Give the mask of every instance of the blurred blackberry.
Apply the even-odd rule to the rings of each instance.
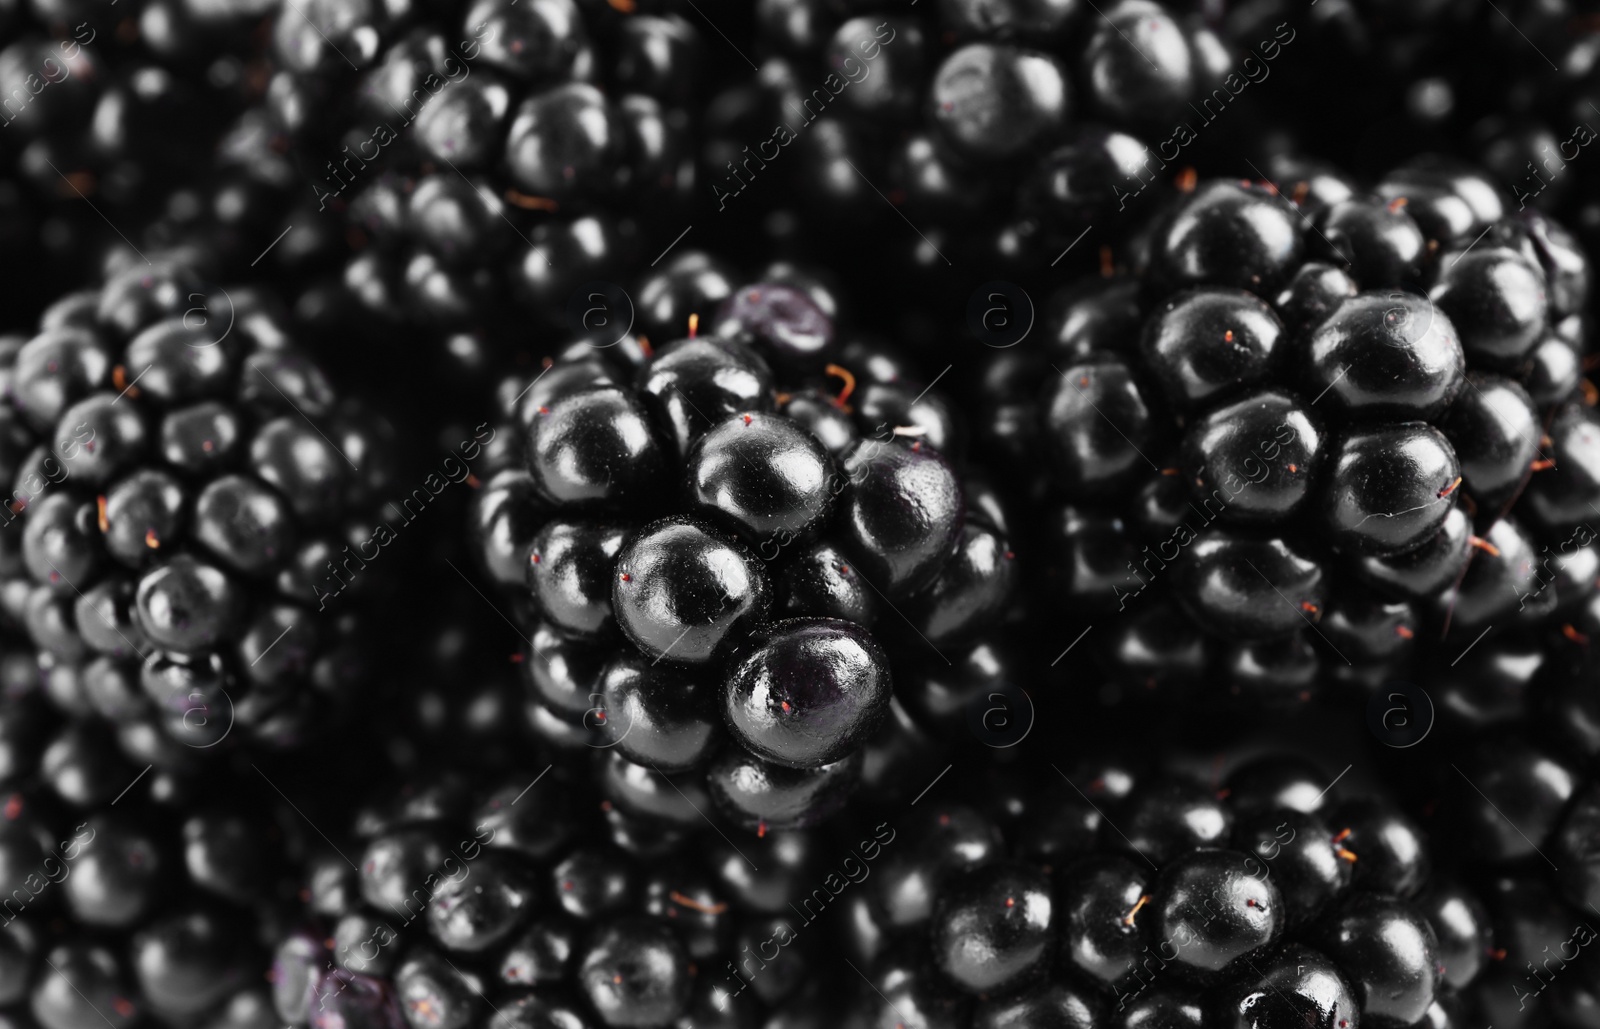
[[[374,651],[362,628],[386,577],[375,502],[391,487],[386,423],[339,397],[301,347],[300,331],[267,290],[209,284],[181,256],[156,256],[149,264],[131,259],[97,288],[71,293],[50,304],[34,335],[6,337],[3,348],[6,521],[0,546],[0,604],[9,623],[31,638],[45,695],[65,713],[110,722],[132,761],[161,764],[163,754],[205,755],[244,745],[295,747],[340,724],[360,691]]]
[[[706,57],[693,9],[676,5],[535,0],[512,6],[422,7],[317,0],[276,6],[271,18],[238,11],[238,25],[258,25],[244,54],[264,85],[259,100],[232,120],[215,151],[211,181],[169,212],[167,232],[214,237],[231,268],[259,260],[257,271],[284,276],[295,284],[297,313],[346,342],[329,360],[341,378],[382,363],[438,394],[442,406],[463,403],[566,320],[564,310],[585,283],[626,277],[686,229],[694,170],[687,149],[704,83],[725,72]],[[418,354],[398,363],[393,357],[396,338],[418,341]]]
[[[1136,233],[1135,222],[1156,209],[1177,170],[1238,152],[1229,130],[1208,128],[1213,120],[1251,122],[1257,98],[1276,61],[1309,34],[1288,23],[1257,37],[1231,39],[1209,6],[1126,0],[1109,4],[952,2],[869,12],[806,0],[769,0],[757,6],[756,42],[764,58],[759,71],[712,100],[700,157],[703,181],[725,216],[709,220],[714,230],[795,211],[830,228],[801,252],[838,261],[900,287],[926,288],[936,304],[944,275],[953,265],[1035,276],[1091,225],[1099,225],[1097,242],[1071,255],[1061,269],[1093,268],[1101,245],[1118,251]],[[828,236],[869,231],[884,241],[869,252],[827,246]]]
[[[1593,672],[1568,669],[1560,676],[1539,675],[1513,717],[1502,716],[1494,725],[1480,720],[1472,732],[1450,741],[1449,761],[1410,751],[1391,751],[1387,776],[1407,789],[1422,812],[1439,864],[1449,863],[1451,876],[1478,895],[1490,932],[1475,945],[1460,930],[1462,909],[1429,901],[1446,919],[1438,926],[1446,982],[1458,992],[1455,1022],[1571,1026],[1582,1025],[1595,1002],[1595,912],[1600,826],[1593,769],[1600,742],[1594,731]],[[1512,663],[1507,655],[1489,661],[1505,669]],[[1459,956],[1452,958],[1446,942],[1453,939]]]
[[[257,0],[196,5],[170,0],[125,0],[117,5],[44,2],[7,3],[0,20],[0,205],[8,214],[0,261],[7,282],[18,288],[0,330],[23,330],[65,282],[95,275],[98,249],[141,237],[144,227],[162,216],[173,193],[184,194],[212,178],[211,155],[225,128],[254,98],[246,23],[267,13]]]
[[[294,902],[295,870],[302,857],[304,824],[274,791],[277,782],[291,782],[272,764],[274,779],[247,765],[201,760],[186,750],[143,767],[120,752],[115,735],[161,735],[135,722],[113,727],[90,719],[64,719],[18,669],[27,662],[9,652],[5,702],[0,711],[0,879],[6,886],[0,942],[0,1008],[7,1023],[62,1029],[111,1024],[259,1026],[273,1017],[270,992],[261,977]]]
[[[561,768],[465,777],[425,765],[415,771],[423,785],[394,792],[362,811],[339,849],[308,864],[300,923],[278,943],[271,979],[278,1017],[291,1025],[439,1026],[549,1024],[580,1026],[755,1025],[808,983],[820,939],[787,948],[764,990],[737,999],[725,966],[796,923],[781,903],[821,870],[822,852],[810,835],[776,833],[733,849],[708,829],[660,832],[598,798]]]

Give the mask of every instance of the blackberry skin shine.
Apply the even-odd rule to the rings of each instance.
[[[940,749],[941,715],[914,710],[931,666],[947,669],[988,647],[1015,607],[1016,563],[1003,512],[965,471],[966,428],[958,413],[880,341],[836,329],[833,294],[798,277],[740,285],[724,264],[688,251],[645,279],[634,294],[640,323],[621,338],[579,338],[534,376],[511,378],[501,390],[508,445],[478,499],[471,526],[481,565],[514,600],[527,647],[529,715],[546,738],[575,752],[600,754],[596,767],[620,807],[694,826],[711,806],[755,832],[813,824],[839,809],[866,771],[876,788],[903,790],[912,784],[871,754],[923,759]],[[966,689],[978,692],[1000,673],[993,668]]]

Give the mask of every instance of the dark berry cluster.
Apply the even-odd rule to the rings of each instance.
[[[1600,431],[1588,245],[1599,242],[1600,22],[1579,0],[928,0],[465,0],[0,0],[0,427],[0,1029],[1363,1029],[1600,1029]]]
[[[0,11],[0,272],[14,292],[0,329],[13,332],[27,325],[64,286],[92,274],[101,246],[121,247],[160,212],[174,191],[205,177],[211,153],[228,120],[244,109],[248,98],[246,63],[228,46],[236,40],[222,27],[239,5],[227,1],[201,12],[178,0],[111,3],[41,0],[6,4]]]
[[[1256,5],[1230,20],[1212,6],[1128,0],[1096,5],[1073,2],[1005,3],[971,0],[859,10],[845,4],[767,0],[756,7],[756,40],[767,55],[759,73],[719,94],[708,114],[702,164],[719,211],[799,207],[839,229],[872,224],[886,236],[882,248],[897,256],[890,276],[913,270],[929,273],[974,260],[1006,268],[1047,264],[1090,225],[1131,207],[1147,212],[1155,205],[1144,192],[1169,193],[1162,167],[1192,165],[1227,148],[1241,125],[1279,66],[1291,63],[1309,30],[1305,16],[1283,4]],[[1063,267],[1094,264],[1092,243]]]
[[[274,912],[293,894],[296,819],[255,770],[233,775],[213,762],[202,776],[192,767],[140,768],[122,757],[109,731],[84,719],[62,723],[37,694],[23,694],[12,684],[0,721],[5,787],[0,790],[0,879],[7,891],[0,903],[0,1009],[7,1024],[56,1029],[200,1024],[258,1026],[274,1017],[269,990],[261,979],[277,929]]]
[[[1476,914],[1435,906],[1441,951],[1450,938],[1466,942],[1465,927],[1472,922],[1489,927],[1481,947],[1463,955],[1458,970],[1444,957],[1450,1024],[1582,1026],[1596,1008],[1597,956],[1594,947],[1600,927],[1595,908],[1600,888],[1600,824],[1593,770],[1600,739],[1593,731],[1593,698],[1573,699],[1594,681],[1592,672],[1543,678],[1533,696],[1567,705],[1559,723],[1534,714],[1519,726],[1503,711],[1497,726],[1480,719],[1475,731],[1451,740],[1449,763],[1410,754],[1392,763],[1391,772],[1413,798],[1429,824],[1436,866],[1446,866],[1451,879],[1476,893]],[[1474,969],[1465,989],[1454,972]],[[1519,684],[1504,676],[1509,693]],[[1534,702],[1523,706],[1536,711],[1545,704]]]
[[[386,423],[341,399],[296,339],[296,327],[265,290],[211,286],[180,256],[127,263],[98,288],[69,294],[47,308],[34,335],[0,338],[0,437],[7,493],[0,511],[0,608],[37,646],[36,673],[53,703],[71,715],[108,720],[135,761],[165,764],[188,749],[195,757],[229,740],[288,745],[335,725],[355,693],[371,655],[362,640],[362,604],[337,598],[349,585],[366,592],[383,576],[357,553],[389,480]]]
[[[1537,212],[1508,212],[1491,183],[1471,172],[1421,160],[1391,173],[1368,194],[1329,169],[1273,184],[1219,179],[1197,183],[1152,224],[1139,275],[1087,280],[1061,291],[1044,316],[1044,346],[1004,357],[988,382],[990,441],[1018,463],[1048,459],[1045,492],[1060,499],[1045,528],[1057,550],[1051,586],[1073,608],[1109,622],[1098,644],[1116,673],[1132,680],[1196,676],[1213,667],[1236,686],[1292,698],[1315,684],[1322,670],[1362,683],[1414,672],[1437,639],[1459,641],[1452,656],[1483,633],[1540,628],[1558,609],[1570,615],[1594,596],[1592,506],[1600,501],[1600,429],[1581,370],[1587,347],[1588,260],[1569,234]],[[1017,404],[1016,386],[1042,373],[1050,379],[1034,414]]]
[[[701,791],[750,828],[810,823],[837,807],[861,773],[861,749],[890,710],[895,669],[905,654],[925,650],[950,663],[1007,616],[1015,575],[1002,519],[969,496],[961,474],[962,423],[936,392],[900,374],[898,363],[864,338],[847,337],[808,291],[775,281],[740,286],[706,256],[690,252],[640,285],[636,304],[672,335],[578,341],[535,377],[514,379],[503,391],[517,446],[503,455],[508,467],[486,484],[474,520],[484,563],[496,580],[515,591],[525,618],[532,718],[549,739],[567,746],[604,748],[604,774],[638,806],[674,809],[695,821]]]
[[[1234,754],[1219,758],[1232,769],[1212,785],[1174,765],[1135,775],[1121,762],[1090,764],[1002,802],[948,803],[922,814],[873,891],[872,932],[860,932],[856,944],[874,956],[865,1010],[938,1025],[969,1026],[1355,1027],[1457,1024],[1458,999],[1491,960],[1490,921],[1474,892],[1435,874],[1426,832],[1385,794],[1337,783],[1302,758]]]
[[[458,367],[501,370],[500,338],[531,318],[540,325],[565,325],[565,306],[576,284],[623,275],[620,266],[638,256],[642,231],[683,231],[680,215],[694,175],[688,142],[700,80],[710,77],[698,29],[677,12],[586,0],[525,0],[517,4],[478,3],[451,7],[313,0],[272,20],[264,60],[271,77],[259,102],[241,114],[221,142],[216,159],[239,196],[229,224],[252,228],[255,249],[291,223],[297,230],[268,260],[280,268],[310,273],[305,309],[379,345],[398,331],[428,335]]]
[[[749,996],[727,971],[737,954],[776,949],[775,938],[795,935],[785,903],[823,871],[816,839],[780,831],[735,846],[707,831],[665,832],[592,795],[583,781],[549,769],[506,780],[499,788],[434,770],[423,787],[387,798],[358,817],[353,849],[328,854],[309,863],[300,927],[280,941],[270,976],[278,1016],[291,1025],[400,1027],[451,1026],[739,1026],[759,1024],[767,1010],[810,984],[810,968],[796,949]],[[882,852],[884,845],[871,836],[861,845]],[[880,837],[893,844],[894,830],[879,825]]]

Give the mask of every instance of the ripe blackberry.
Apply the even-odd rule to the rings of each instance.
[[[1588,102],[1587,28],[1558,2],[1511,13],[1579,73],[1500,86],[1437,69],[1452,27],[1495,47],[1503,15],[1441,2],[1217,5],[957,0],[866,15],[828,0],[767,0],[708,25],[666,4],[557,0],[428,9],[351,0],[198,5],[143,0],[108,58],[23,110],[21,147],[0,139],[0,213],[66,183],[198,258],[117,269],[105,289],[50,306],[35,336],[0,339],[0,454],[10,454],[15,538],[0,551],[0,630],[31,641],[0,656],[0,882],[22,881],[68,822],[103,827],[72,875],[0,933],[0,1020],[60,1029],[107,1024],[376,1026],[1049,1025],[1590,1026],[1594,956],[1565,957],[1596,891],[1594,634],[1600,631],[1600,551],[1586,520],[1600,498],[1600,437],[1587,370],[1588,261],[1570,233],[1471,169],[1389,152],[1491,106],[1514,117]],[[1406,805],[1279,756],[1204,781],[1176,762],[1068,764],[1082,794],[1009,749],[988,718],[1032,661],[1033,604],[1093,622],[1106,690],[1070,662],[1071,701],[1208,676],[1232,693],[1305,700],[1322,683],[1424,682],[1472,777],[1417,776]],[[354,610],[308,623],[346,587],[382,590],[367,556],[389,440],[289,344],[307,328],[340,371],[412,378],[432,420],[459,417],[476,381],[504,376],[472,487],[471,544],[526,652],[462,629],[484,599],[445,542],[406,573],[408,592],[458,609],[406,612],[431,680],[364,714],[331,790],[237,788],[238,743],[303,745],[340,715],[370,643]],[[843,292],[786,262],[747,280],[706,253],[675,251],[692,220],[730,254],[807,255],[886,223],[905,240],[828,256],[844,282],[866,269],[894,300],[872,320],[940,348],[939,303],[901,288],[962,252],[1007,269],[1102,270],[1054,298],[1029,346],[999,354],[983,377],[978,429],[903,356],[853,327]],[[1255,74],[1294,42],[1297,56],[1271,70],[1317,82],[1363,53],[1362,98],[1408,97],[1403,121],[1372,121],[1373,101],[1329,119],[1322,147],[1364,162],[1361,181],[1287,157]],[[0,91],[7,95],[77,4],[38,0],[1,12]],[[1503,185],[1554,138],[1540,124],[1481,124],[1471,147]],[[194,267],[238,269],[257,253],[293,321],[263,292],[224,294],[232,336],[208,344],[217,297]],[[295,876],[306,906],[285,918],[282,867],[305,852],[296,797],[340,840]],[[1591,235],[1599,224],[1576,170],[1530,203]],[[1230,167],[1250,153],[1287,189],[1167,174],[1167,164]],[[422,783],[350,815],[348,794],[394,762]],[[976,736],[999,754],[924,799]],[[724,42],[764,59],[755,79],[706,56]],[[1172,125],[1236,104],[1253,110],[1196,136]],[[86,253],[76,223],[39,232],[51,253]],[[904,840],[854,824],[893,811]],[[1054,723],[1051,745],[1081,748],[1081,726]],[[259,979],[266,943],[277,949],[270,1003]],[[796,932],[848,890],[827,927]],[[233,789],[266,815],[224,810]],[[750,215],[700,221],[707,202]],[[1111,241],[1073,251],[1093,222]]]
[[[1593,584],[1569,576],[1566,594],[1540,585],[1560,576],[1536,569],[1540,537],[1564,538],[1582,526],[1577,507],[1600,500],[1589,479],[1590,445],[1600,436],[1575,376],[1547,390],[1537,349],[1564,351],[1573,369],[1587,346],[1578,311],[1588,290],[1588,263],[1572,238],[1539,214],[1508,215],[1489,183],[1472,173],[1421,160],[1383,179],[1373,195],[1322,202],[1305,184],[1202,181],[1154,224],[1141,276],[1074,285],[1051,304],[1043,327],[1046,353],[1020,353],[987,384],[987,444],[1012,461],[1031,464],[1041,444],[1051,473],[1044,490],[1061,506],[1047,520],[1056,555],[1046,588],[1063,593],[1084,622],[1115,619],[1095,645],[1112,675],[1134,682],[1193,679],[1210,664],[1236,692],[1304,700],[1320,678],[1375,683],[1387,677],[1430,674],[1436,648],[1455,658],[1480,635],[1541,627],[1558,604],[1570,611],[1593,593]],[[1138,608],[1175,602],[1186,626],[1157,645],[1145,641]],[[1042,372],[1050,379],[1029,421],[1015,399],[1016,384]]]
[[[530,318],[543,328],[567,327],[567,303],[582,301],[581,285],[624,279],[684,230],[693,167],[689,147],[703,85],[723,73],[721,62],[707,62],[695,12],[569,0],[540,0],[511,10],[478,3],[448,10],[314,2],[300,9],[239,5],[214,13],[258,88],[207,159],[209,180],[174,197],[163,230],[179,238],[207,235],[228,266],[293,282],[298,313],[346,340],[328,359],[339,376],[364,374],[381,361],[441,397],[441,411],[474,398],[464,382],[502,374],[509,363],[503,340],[521,335]],[[419,360],[393,361],[392,343],[400,332],[428,340]]]
[[[962,482],[960,418],[937,393],[901,377],[896,363],[836,331],[830,294],[770,281],[742,286],[702,254],[685,253],[641,283],[636,294],[641,326],[686,337],[661,345],[640,333],[578,340],[533,378],[517,377],[502,389],[506,437],[519,445],[500,453],[471,520],[482,567],[514,597],[529,649],[530,717],[548,739],[567,748],[602,750],[601,773],[620,807],[698,825],[709,795],[734,821],[756,831],[815,822],[839,807],[863,773],[863,747],[886,760],[902,744],[937,750],[925,728],[896,708],[894,682],[916,692],[922,664],[954,662],[984,643],[1012,610],[1015,555],[1003,526]],[[893,768],[872,757],[867,774],[896,790]],[[957,705],[994,683],[992,673],[965,687]]]
[[[257,20],[264,14],[259,4],[224,2],[202,12],[168,0],[153,0],[138,7],[45,2],[9,4],[0,16],[0,98],[0,208],[7,214],[0,268],[16,289],[0,331],[25,331],[65,284],[97,275],[102,250],[124,250],[160,217],[174,194],[186,195],[211,178],[210,157],[226,126],[253,100],[245,49],[218,24],[246,17],[240,9],[254,7]]]
[[[410,770],[428,785],[388,792],[359,813],[338,848],[319,856],[304,868],[306,906],[279,938],[271,978],[277,1016],[290,1025],[360,1024],[382,1026],[566,1024],[645,1027],[758,1024],[816,990],[825,930],[806,928],[822,910],[807,891],[827,874],[843,884],[817,834],[778,831],[731,846],[707,823],[659,833],[595,793],[581,771],[564,767],[466,775],[425,765]],[[848,841],[854,864],[873,860],[895,841],[895,831],[881,824]]]
[[[1338,782],[1304,759],[1270,752],[1245,760],[1246,750],[1223,752],[1213,766],[1223,777],[1208,786],[1176,764],[1124,781],[1091,763],[1051,788],[1049,776],[1010,795],[1004,809],[975,788],[969,800],[936,798],[875,882],[862,920],[849,936],[869,982],[853,1003],[868,1019],[936,1009],[946,1025],[1117,1025],[1413,1025],[1428,1017],[1442,1025],[1500,942],[1483,900],[1457,883],[1418,878],[1398,896],[1380,868],[1370,879],[1360,869],[1371,858],[1382,864],[1402,837],[1419,848],[1424,870],[1430,845],[1420,826],[1392,798]]]
[[[1451,1020],[1499,1018],[1512,1025],[1573,1024],[1593,1001],[1593,912],[1596,878],[1595,790],[1589,770],[1594,745],[1573,737],[1534,731],[1528,716],[1537,717],[1539,698],[1567,693],[1575,679],[1569,667],[1552,676],[1548,662],[1536,674],[1527,696],[1513,695],[1514,710],[1458,735],[1449,764],[1398,751],[1391,767],[1424,807],[1428,835],[1437,842],[1432,858],[1441,871],[1414,898],[1436,929],[1443,994],[1451,1000]]]
[[[0,721],[6,742],[0,785],[0,876],[6,884],[0,963],[6,1017],[19,1023],[61,1029],[97,1024],[256,1024],[272,1015],[271,995],[260,977],[281,927],[279,915],[292,898],[304,824],[274,790],[279,782],[300,794],[289,772],[263,759],[272,774],[236,761],[202,761],[196,752],[170,743],[163,755],[160,733],[131,718],[114,729],[97,720],[63,717],[44,693],[12,675]],[[127,759],[127,738],[152,735],[148,756]],[[325,771],[351,772],[339,762],[329,762]]]
[[[363,639],[364,605],[343,592],[372,595],[385,570],[371,569],[375,501],[389,486],[386,425],[357,405],[341,401],[316,365],[291,343],[295,327],[264,291],[209,285],[181,257],[117,269],[100,288],[68,294],[47,308],[34,335],[5,338],[3,410],[9,498],[3,510],[9,540],[0,591],[7,620],[30,635],[51,702],[75,717],[111,720],[129,757],[144,764],[191,748],[193,757],[247,743],[274,747],[298,745],[341,721],[372,657]]]
[[[1161,169],[1179,153],[1186,165],[1228,151],[1223,129],[1206,128],[1234,106],[1252,107],[1285,48],[1310,34],[1300,15],[1283,12],[1261,32],[1234,33],[1219,12],[1148,0],[1122,0],[1106,5],[958,2],[865,15],[827,4],[771,2],[758,13],[755,38],[769,54],[757,74],[724,90],[710,105],[701,157],[702,176],[718,208],[823,220],[841,232],[881,227],[892,266],[865,254],[860,271],[940,290],[933,276],[978,254],[987,268],[1038,269],[1094,224],[1118,243],[1137,235],[1126,208],[1155,209],[1151,195],[1168,191]],[[1073,255],[1067,266],[1093,267],[1095,247]],[[830,253],[835,261],[854,262],[857,254]],[[917,230],[909,233],[890,207]]]

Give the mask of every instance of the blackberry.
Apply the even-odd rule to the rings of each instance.
[[[280,781],[298,792],[289,773],[263,759],[272,772],[230,761],[200,761],[195,752],[170,744],[165,755],[157,732],[141,768],[121,752],[142,727],[131,719],[114,731],[95,719],[63,717],[41,693],[12,681],[2,718],[8,738],[25,731],[28,747],[11,749],[0,785],[0,873],[7,885],[0,962],[6,1018],[51,1029],[98,1023],[179,1025],[214,1019],[230,1024],[255,1024],[272,1014],[270,994],[260,977],[292,899],[305,825],[274,790]]]
[[[1574,755],[1517,733],[1498,732],[1482,737],[1457,766],[1453,781],[1439,783],[1438,831],[1466,844],[1460,875],[1488,883],[1471,905],[1459,886],[1430,902],[1450,919],[1451,929],[1442,934],[1464,965],[1483,969],[1463,994],[1468,1004],[1487,1018],[1508,1018],[1512,1024],[1528,1024],[1528,1019],[1549,1018],[1562,1024],[1579,1017],[1594,999],[1592,959],[1585,951],[1592,936],[1594,889],[1594,786],[1575,768]],[[1514,805],[1516,815],[1489,817],[1490,802]],[[1492,940],[1486,961],[1473,953],[1484,937]]]
[[[173,193],[185,194],[207,180],[211,153],[229,120],[244,110],[252,99],[245,62],[213,21],[239,17],[239,9],[259,5],[227,3],[201,13],[164,0],[155,0],[136,9],[78,4],[12,4],[0,17],[6,44],[0,48],[0,132],[0,205],[8,215],[1,265],[8,280],[21,287],[0,327],[4,331],[24,331],[66,284],[96,276],[102,251],[122,251],[161,217]]]
[[[977,647],[1012,613],[1015,555],[1002,524],[969,502],[959,462],[963,427],[949,404],[859,343],[845,343],[828,313],[832,295],[769,281],[736,287],[726,270],[700,253],[685,253],[638,285],[640,321],[689,336],[660,346],[641,333],[576,341],[533,378],[514,378],[502,389],[506,437],[519,442],[483,489],[471,521],[482,568],[513,596],[526,640],[532,718],[549,740],[570,748],[612,749],[601,771],[621,807],[698,824],[707,801],[757,832],[814,822],[839,807],[861,775],[865,745],[888,759],[894,740],[937,749],[916,721],[893,709],[901,669]],[[966,688],[962,703],[993,682],[986,676]]]
[[[1385,179],[1373,195],[1319,202],[1306,185],[1217,181],[1199,183],[1154,224],[1141,276],[1074,285],[1047,308],[1045,353],[1021,353],[986,387],[986,446],[1026,467],[1042,444],[1050,473],[1040,492],[1061,505],[1045,527],[1056,554],[1045,588],[1063,593],[1085,623],[1112,614],[1118,625],[1095,643],[1111,676],[1135,683],[1192,680],[1209,664],[1234,691],[1292,702],[1309,698],[1320,680],[1376,683],[1399,675],[1438,677],[1429,653],[1447,650],[1452,660],[1483,634],[1539,630],[1558,605],[1573,610],[1593,589],[1571,578],[1566,595],[1540,585],[1561,576],[1536,570],[1540,536],[1566,537],[1580,527],[1579,505],[1599,501],[1586,472],[1592,423],[1576,380],[1546,392],[1536,348],[1545,341],[1575,360],[1588,347],[1581,329],[1555,331],[1587,288],[1587,262],[1572,240],[1540,215],[1508,216],[1491,186],[1471,173],[1420,160]],[[1175,602],[1193,628],[1153,650],[1126,620],[1141,605]],[[1051,377],[1028,422],[1015,397],[1016,382],[1041,373]],[[1179,642],[1207,640],[1205,658]]]
[[[357,404],[341,401],[316,365],[290,343],[294,326],[259,293],[206,284],[181,257],[117,269],[99,289],[71,293],[48,307],[34,336],[8,338],[4,368],[8,546],[1,591],[8,621],[30,636],[51,701],[71,716],[112,722],[132,760],[165,762],[176,746],[198,758],[219,745],[298,746],[341,721],[358,695],[371,652],[362,636],[366,603],[340,593],[374,595],[384,569],[366,570],[375,502],[390,486],[386,424]]]
[[[1430,889],[1419,901],[1396,895],[1381,869],[1369,880],[1359,869],[1371,857],[1380,860],[1402,833],[1426,855],[1432,844],[1398,799],[1330,779],[1304,758],[1244,746],[1217,754],[1210,786],[1174,761],[1122,784],[1091,761],[1052,788],[1049,777],[1015,794],[1004,810],[979,787],[947,795],[907,828],[909,843],[872,889],[864,924],[851,930],[854,946],[876,954],[855,1003],[868,1017],[934,1009],[951,1025],[1162,1025],[1419,1024],[1475,989],[1487,954],[1503,943],[1479,894],[1455,881],[1416,880],[1405,892]],[[1460,958],[1446,977],[1442,954]]]
[[[1561,2],[1488,11],[1450,3],[1203,4],[958,0],[865,13],[828,0],[769,0],[715,17],[654,0],[476,2],[461,10],[348,0],[200,5],[145,0],[41,97],[26,78],[83,5],[37,0],[1,10],[0,89],[16,131],[0,142],[0,246],[41,298],[124,226],[158,262],[112,259],[106,285],[56,300],[29,336],[0,337],[0,455],[9,461],[14,539],[0,559],[0,882],[21,882],[0,933],[0,1022],[68,1026],[889,1026],[1582,1026],[1596,1021],[1595,958],[1572,925],[1600,900],[1593,636],[1600,631],[1600,432],[1588,370],[1590,175],[1550,128],[1593,106],[1589,25]],[[475,497],[465,533],[425,529],[423,560],[368,569],[397,437],[329,384],[406,382],[453,455],[401,508],[463,480]],[[1362,694],[1393,794],[1247,739],[1165,681],[1270,705]],[[1000,352],[972,383],[953,370],[948,268],[975,255],[991,277],[1068,280],[1019,339],[978,330]],[[1419,681],[1440,719],[1429,749],[1406,750],[1377,703],[1415,693]],[[394,613],[382,648],[364,622],[397,582],[425,602]],[[1118,699],[1143,694],[1176,730],[1129,733]],[[1351,66],[1362,70],[1335,112],[1313,98]],[[62,207],[63,185],[105,205],[106,224]],[[367,664],[382,659],[390,703],[366,703]],[[1513,71],[1467,74],[1462,40]],[[1535,40],[1563,61],[1551,77],[1520,46]],[[215,289],[198,269],[272,285]],[[1209,777],[1181,741],[1213,740]],[[1122,743],[1114,759],[1089,757],[1106,728]],[[748,79],[722,45],[763,62]],[[889,303],[847,303],[861,281]]]
[[[755,37],[770,54],[758,73],[721,91],[710,107],[699,163],[717,208],[821,219],[842,232],[881,227],[891,267],[869,255],[859,261],[860,271],[938,293],[937,273],[977,254],[988,268],[1038,269],[1095,224],[1118,246],[1138,233],[1119,213],[1133,205],[1147,214],[1157,206],[1144,192],[1169,192],[1161,170],[1179,154],[1186,165],[1229,151],[1222,129],[1206,129],[1232,106],[1259,107],[1248,85],[1266,80],[1285,47],[1309,35],[1302,17],[1283,10],[1263,31],[1235,32],[1219,12],[1144,0],[1124,0],[1108,5],[951,3],[866,16],[825,4],[772,3],[757,16]],[[835,253],[830,259],[857,263],[853,254]]]
[[[460,773],[425,764],[409,769],[425,786],[386,791],[359,812],[338,848],[315,857],[303,867],[305,907],[279,939],[271,975],[276,1014],[290,1025],[322,1025],[334,1020],[386,1026],[513,1024],[543,1020],[578,1025],[750,1024],[791,1001],[811,984],[817,944],[798,936],[804,925],[784,903],[801,900],[821,857],[811,836],[776,831],[731,850],[706,824],[658,835],[593,791],[580,771],[562,767],[518,774]]]
[[[160,229],[176,239],[207,238],[225,267],[290,282],[298,313],[346,342],[325,357],[339,377],[361,375],[380,361],[440,396],[440,411],[473,413],[474,388],[507,370],[518,325],[567,330],[569,302],[587,305],[580,287],[627,279],[688,226],[692,134],[702,93],[723,66],[707,60],[697,15],[662,7],[543,0],[509,11],[478,3],[448,10],[318,2],[300,10],[242,4],[216,12],[232,57],[248,63],[256,90],[205,157],[210,181],[177,192]],[[391,348],[397,335],[427,341],[416,358],[396,363]]]
[[[1413,896],[1435,930],[1442,996],[1451,1021],[1495,1017],[1523,1026],[1541,1018],[1565,1025],[1592,1002],[1592,959],[1587,952],[1592,935],[1595,855],[1593,781],[1586,771],[1592,750],[1582,744],[1531,731],[1524,719],[1537,710],[1540,695],[1562,693],[1573,681],[1571,668],[1552,669],[1548,662],[1538,672],[1528,698],[1516,697],[1513,713],[1458,733],[1451,762],[1404,757],[1392,763],[1392,772],[1410,778],[1409,792],[1424,806],[1427,835],[1437,842],[1432,859],[1441,869]],[[1400,966],[1388,965],[1395,1000],[1406,1000]]]

